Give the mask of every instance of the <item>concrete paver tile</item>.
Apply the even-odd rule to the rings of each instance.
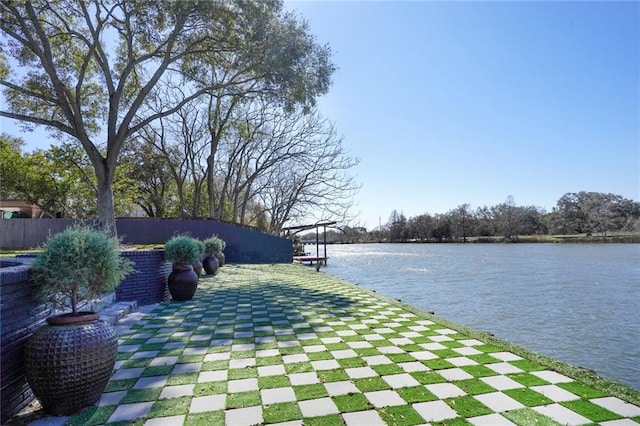
[[[475,426],[515,426],[515,424],[499,414],[492,414],[488,415],[467,418],[467,422],[468,421]]]
[[[591,402],[609,410],[619,415],[627,417],[633,417],[640,416],[640,407],[634,405],[626,402],[618,398],[614,397],[605,397],[601,398],[590,399]]]
[[[186,416],[182,415],[175,415],[177,416],[172,416],[155,418],[145,421],[144,426],[183,426]]]
[[[406,373],[402,374],[398,374],[392,375],[382,376],[382,379],[386,382],[393,388],[411,387],[420,385],[421,384],[410,375]]]
[[[559,404],[553,404],[537,407],[533,407],[534,410],[553,419],[554,420],[564,425],[580,425],[590,423],[592,422],[590,420]]]
[[[97,404],[99,406],[108,406],[117,405],[122,399],[126,395],[127,391],[119,391],[115,392],[111,392],[103,393]]]
[[[431,384],[425,386],[429,391],[438,397],[442,399],[449,398],[467,395],[464,391],[455,385],[450,383],[439,383],[437,384]]]
[[[267,405],[277,403],[296,401],[296,396],[294,390],[290,386],[285,388],[280,388],[264,389],[260,391],[262,402],[263,405]]]
[[[360,393],[360,390],[356,387],[354,383],[350,381],[340,381],[338,382],[324,383],[324,386],[330,396],[346,395],[352,393]]]
[[[555,385],[544,385],[540,386],[531,386],[530,389],[540,393],[550,399],[556,402],[570,401],[580,399],[580,397]]]
[[[521,384],[506,376],[499,375],[497,376],[492,376],[479,378],[484,382],[499,391],[504,390],[521,388],[525,387]]]
[[[379,375],[370,367],[356,367],[354,368],[346,368],[345,371],[348,376],[353,379],[356,378],[360,378],[375,377]]]
[[[335,369],[340,368],[340,364],[335,360],[321,360],[319,361],[311,361],[312,366],[314,370],[318,371],[327,370],[331,370]]]
[[[258,376],[262,377],[267,376],[282,375],[286,374],[286,371],[284,365],[269,365],[267,366],[261,366],[257,368],[258,374]]]
[[[288,375],[290,381],[292,385],[301,385],[316,384],[321,382],[315,372],[305,372],[303,373],[292,373]]]
[[[236,393],[248,391],[258,390],[258,378],[246,378],[248,379],[232,380],[228,381],[228,393]]]
[[[438,370],[438,374],[443,377],[449,381],[453,381],[471,379],[474,377],[465,371],[459,368],[452,368],[446,369]]]
[[[347,426],[386,426],[387,424],[379,415],[377,411],[373,410],[364,411],[347,413],[342,414],[342,417],[346,425]]]
[[[261,405],[252,407],[240,408],[225,411],[225,424],[229,426],[250,426],[263,423],[264,419]]]
[[[478,400],[491,409],[495,412],[502,412],[525,407],[524,405],[505,394],[500,392],[493,392],[495,393],[490,393],[473,396]]]
[[[545,371],[535,371],[530,373],[552,384],[572,382],[574,380],[570,378],[554,371],[543,370]]]
[[[108,423],[131,420],[147,416],[151,409],[154,402],[142,402],[138,403],[125,404],[118,406],[114,412],[111,415],[107,421]]]
[[[174,398],[184,396],[189,396],[193,395],[194,388],[195,384],[187,384],[183,385],[179,385],[169,386],[164,387],[161,393],[160,398]]]
[[[458,417],[457,412],[452,409],[449,405],[442,401],[429,401],[431,402],[416,403],[411,406],[428,422],[437,422],[448,419]]]
[[[168,377],[169,376],[156,376],[140,378],[134,385],[133,389],[141,389],[161,387],[165,387]]]
[[[217,370],[215,371],[208,371],[200,372],[198,379],[198,383],[212,382],[219,381],[226,381],[228,377],[228,370]]]
[[[303,401],[298,402],[299,407],[304,417],[315,417],[328,415],[333,414],[337,414],[340,412],[334,402],[329,398],[321,398],[319,399],[315,399]]]
[[[373,405],[378,408],[384,407],[393,406],[405,405],[406,403],[398,393],[392,390],[380,390],[382,391],[366,392],[362,394],[369,400],[369,402]]]

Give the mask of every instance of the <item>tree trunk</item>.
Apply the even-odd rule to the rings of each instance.
[[[115,220],[113,190],[113,170],[110,169],[105,160],[100,163],[100,167],[94,166],[98,183],[97,188],[97,203],[99,227],[104,230],[110,235],[117,236],[117,232]]]

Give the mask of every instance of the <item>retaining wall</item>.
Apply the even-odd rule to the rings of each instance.
[[[17,259],[1,259],[3,264],[12,263],[17,265],[0,268],[0,278],[1,358],[1,366],[0,371],[1,379],[0,402],[1,410],[0,423],[4,424],[12,415],[18,412],[33,400],[34,396],[27,382],[24,372],[23,360],[24,344],[37,328],[44,324],[47,317],[53,313],[48,305],[35,301],[30,283],[31,271],[31,259],[26,258],[22,259]]]

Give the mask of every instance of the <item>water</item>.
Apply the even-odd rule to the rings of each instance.
[[[640,244],[364,244],[360,245],[327,245],[328,265],[326,272],[393,298],[399,299],[423,310],[434,311],[438,316],[477,330],[487,331],[504,340],[574,365],[594,370],[600,375],[640,389]],[[315,253],[315,247],[306,250]]]

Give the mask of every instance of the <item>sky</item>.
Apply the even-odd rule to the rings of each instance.
[[[468,202],[472,208],[497,205],[512,196],[518,206],[534,205],[550,211],[562,195],[569,192],[590,191],[614,193],[640,202],[640,2],[548,1],[318,1],[286,0],[285,7],[306,19],[318,42],[331,46],[336,70],[330,92],[318,100],[319,111],[334,124],[348,154],[361,160],[352,172],[361,187],[354,200],[357,219],[351,224],[371,229],[387,222],[394,209],[408,217],[446,212]],[[31,136],[22,135],[27,141],[26,150],[50,147],[43,131]],[[0,130],[20,136],[19,128],[12,120],[2,119]]]
[[[517,205],[542,207],[550,212],[562,194],[584,190],[617,194],[640,201],[640,2],[527,2],[505,1],[478,2],[390,1],[296,1],[285,1],[285,7],[306,19],[318,42],[331,46],[336,70],[330,92],[318,101],[319,111],[335,125],[349,154],[361,160],[353,172],[362,186],[356,197],[357,224],[371,229],[387,222],[393,209],[408,217],[446,212],[468,202],[472,208],[501,204],[511,195]]]

